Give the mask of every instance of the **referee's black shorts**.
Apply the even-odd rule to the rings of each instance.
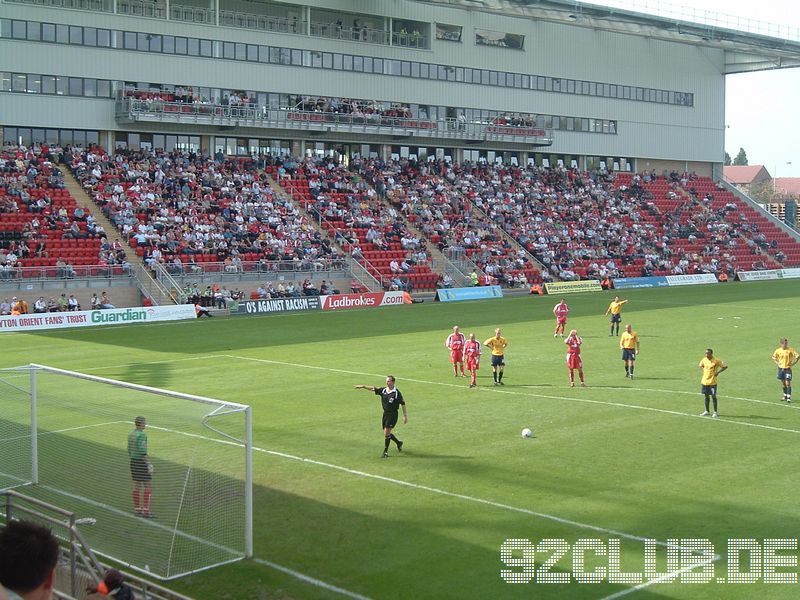
[[[147,461],[143,459],[130,459],[130,469],[132,478],[134,482],[148,482],[153,478],[149,472]]]
[[[384,412],[382,422],[382,428],[393,428],[396,426],[398,419],[398,412],[394,411],[395,412]]]

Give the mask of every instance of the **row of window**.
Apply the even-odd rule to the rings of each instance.
[[[174,36],[18,20],[0,19],[0,37],[23,40],[182,55],[317,68],[464,83],[613,98],[693,107],[694,94],[690,93],[615,84],[444,65],[364,56]]]
[[[113,86],[111,80],[50,75],[0,72],[0,91],[7,92],[18,92],[38,94],[66,95],[73,96],[109,98],[113,98]]]
[[[122,82],[115,83],[110,80],[52,75],[0,72],[0,91],[85,97],[113,98],[115,90],[122,86]],[[535,125],[546,129],[613,134],[617,133],[616,121],[564,116],[535,114]],[[499,111],[409,104],[413,118],[432,120],[455,118],[455,114],[464,113],[467,122],[490,123],[505,113]],[[300,97],[295,95],[252,91],[246,91],[247,95],[255,100],[258,106],[274,109],[290,109],[296,106]],[[216,88],[194,88],[202,98],[218,103],[236,91]],[[124,88],[155,91],[174,91],[176,86],[164,85],[157,85],[141,82],[124,82]]]
[[[55,129],[16,127],[2,127],[0,131],[2,141],[6,144],[17,144],[21,143],[27,146],[44,142],[52,146],[57,145],[65,146],[70,144],[85,146],[92,144],[99,144],[100,136],[99,132],[89,130]]]

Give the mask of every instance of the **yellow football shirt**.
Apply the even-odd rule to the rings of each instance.
[[[624,349],[635,349],[639,342],[639,338],[636,332],[627,333],[629,332],[624,332],[620,338],[620,347]]]
[[[493,336],[484,342],[484,345],[490,347],[492,351],[492,355],[497,356],[504,356],[504,349],[507,345],[506,339],[502,336],[498,338]]]
[[[624,300],[619,302],[612,301],[609,306],[609,310],[611,314],[616,315],[621,313],[622,305],[628,301]]]
[[[705,357],[700,361],[699,366],[703,368],[703,375],[701,381],[701,385],[717,385],[717,375],[720,369],[724,366],[724,362],[718,358],[715,357],[711,359]]]
[[[784,349],[780,347],[773,352],[773,358],[778,364],[779,368],[784,369],[791,368],[793,364],[797,361],[798,355],[797,351],[791,347]]]

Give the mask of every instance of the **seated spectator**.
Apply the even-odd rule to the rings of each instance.
[[[196,311],[196,315],[198,319],[204,316],[211,318],[213,315],[208,308],[205,307],[196,302],[194,305]]]
[[[100,298],[99,303],[99,307],[102,309],[115,309],[115,306],[111,302],[108,296],[106,291],[103,291]]]
[[[66,293],[62,293],[57,301],[57,312],[66,312],[68,309],[68,300],[66,296]]]
[[[70,294],[67,303],[67,307],[69,311],[77,311],[81,310],[80,304],[73,294]]]
[[[11,314],[12,306],[8,298],[4,298],[0,305],[0,316],[6,316]]]
[[[9,521],[0,532],[0,585],[10,592],[13,597],[22,600],[48,600],[53,597],[55,582],[55,572],[59,556],[59,542],[49,529],[41,525],[25,521]]]
[[[47,312],[59,312],[59,308],[55,298],[51,297],[50,297],[47,302]]]
[[[47,305],[43,296],[37,298],[34,304],[34,313],[43,313],[47,312]]]
[[[93,293],[90,300],[92,310],[98,310],[101,308],[100,303],[100,299],[96,293]]]

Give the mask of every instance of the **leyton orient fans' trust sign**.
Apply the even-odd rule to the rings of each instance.
[[[133,324],[162,321],[171,321],[197,318],[193,305],[178,305],[176,306],[164,306],[84,311],[34,314],[0,317],[0,331],[31,331],[51,329],[126,324]]]

